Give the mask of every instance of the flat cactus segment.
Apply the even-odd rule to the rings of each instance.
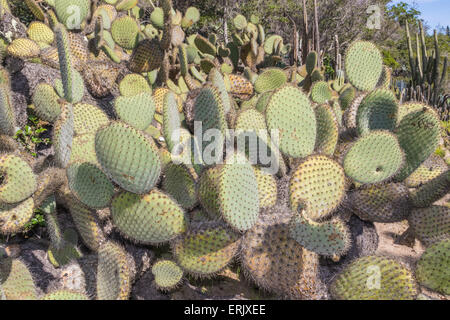
[[[72,300],[70,301],[77,300],[89,300],[89,299],[86,295],[82,293],[64,289],[59,289],[61,290],[56,290],[48,293],[40,299],[43,300],[53,300],[57,301],[66,300]]]
[[[316,152],[326,155],[331,156],[333,155],[337,145],[339,136],[339,126],[334,113],[331,108],[327,105],[318,105],[314,110],[316,115],[317,125],[317,135],[315,148]]]
[[[240,258],[245,276],[259,287],[266,290],[291,299],[317,299],[318,297],[316,290],[317,286],[318,259],[318,255],[305,249],[297,242],[291,238],[289,231],[289,222],[292,216],[292,212],[288,208],[276,206],[263,211],[256,224],[253,228],[244,234],[241,247]]]
[[[68,165],[69,165],[75,162],[87,162],[96,165],[100,166],[100,165],[97,159],[95,148],[95,134],[82,134],[84,135],[79,135],[73,138],[72,147],[71,157]]]
[[[67,174],[69,187],[75,196],[83,203],[91,208],[98,209],[104,208],[108,206],[114,194],[114,187],[105,174],[95,165],[88,163],[72,163],[67,169]]]
[[[378,48],[370,42],[364,41],[355,41],[347,50],[345,58],[345,72],[351,84],[358,89],[362,91],[367,91],[372,90],[375,88],[382,73],[383,67],[383,61],[382,56]]]
[[[43,120],[52,123],[57,120],[57,119],[61,113],[60,98],[55,91],[54,88],[46,83],[39,83],[36,87],[32,97],[32,101],[34,105],[35,109],[34,110],[37,116]]]
[[[350,232],[348,228],[344,222],[338,219],[334,219],[330,221],[326,221],[322,223],[319,223],[306,219],[301,211],[295,214],[290,224],[290,236],[303,247],[320,255],[337,259],[347,253],[351,243]]]
[[[269,91],[273,91],[281,87],[288,81],[286,73],[282,69],[276,68],[272,68],[264,71],[259,75],[254,84],[255,90],[258,93],[263,93]]]
[[[187,223],[185,215],[182,209],[177,203],[164,193],[155,189],[142,196],[126,192],[122,192],[113,199],[111,206],[111,213],[114,224],[120,231],[124,235],[137,242],[147,244],[162,244],[172,240],[187,230]]]
[[[240,241],[239,235],[235,233],[219,222],[205,222],[192,225],[190,229],[182,236],[172,242],[172,251],[176,260],[178,265],[186,272],[195,276],[202,277],[206,277],[214,275],[223,270],[232,260],[236,255],[239,247]]]
[[[160,68],[163,62],[164,56],[164,52],[161,48],[158,39],[149,40],[151,39],[147,39],[140,42],[139,43],[134,50],[129,62],[128,66],[131,71],[135,73],[143,73],[152,71]]]
[[[318,81],[313,84],[311,88],[311,97],[312,101],[319,104],[323,104],[329,101],[332,97],[332,92],[327,82],[323,81]]]
[[[259,202],[258,185],[255,173],[253,168],[244,156],[236,155],[236,163],[231,163],[227,162],[221,169],[220,175],[218,181],[219,206],[222,218],[234,229],[240,231],[244,231],[248,230],[256,223],[259,213]]]
[[[289,189],[291,208],[295,213],[302,206],[305,210],[305,216],[310,219],[316,221],[327,217],[339,206],[345,195],[346,187],[345,177],[343,168],[335,161],[323,155],[313,155],[303,160],[294,171],[290,181]]]
[[[6,84],[2,83],[4,84],[0,84],[0,133],[7,135],[13,136],[16,131],[16,119],[12,103],[10,91]]]
[[[169,152],[173,152],[174,147],[179,144],[181,136],[181,120],[180,115],[178,111],[178,107],[176,97],[174,93],[170,91],[165,96],[163,103],[163,131],[164,137],[168,147]]]
[[[296,158],[306,157],[314,151],[317,133],[317,123],[315,115],[310,102],[306,95],[299,89],[290,85],[286,85],[274,93],[270,99],[266,111],[266,117],[267,125],[269,130],[278,130],[279,134],[279,141],[274,141],[279,147],[280,151],[289,156]]]
[[[419,208],[412,210],[408,218],[408,221],[413,233],[425,246],[429,246],[434,243],[444,239],[450,238],[450,208],[442,206],[433,205],[427,208]]]
[[[124,189],[128,191],[140,194],[144,194],[151,190],[155,185],[161,173],[161,163],[157,148],[152,140],[141,132],[123,123],[118,122],[114,122],[109,125],[99,130],[96,135],[95,148],[98,160],[107,175]]]
[[[411,188],[415,188],[419,187],[436,178],[446,171],[448,170],[448,166],[445,161],[439,156],[433,154],[409,176],[405,179],[404,183]]]
[[[124,122],[132,126],[137,129],[141,130],[145,130],[151,123],[156,109],[152,96],[151,92],[144,92],[133,96],[121,96],[117,97],[114,103],[114,109],[119,118]]]
[[[7,53],[12,56],[15,57],[24,59],[29,58],[37,57],[40,53],[40,48],[38,44],[34,41],[27,38],[19,38],[14,40],[13,40],[9,46],[7,48]]]
[[[227,123],[225,117],[224,107],[220,95],[219,91],[216,87],[212,86],[210,87],[204,87],[200,92],[196,99],[194,107],[194,121],[201,123],[202,125],[203,132],[206,132],[211,129],[216,129],[220,131],[221,135],[218,141],[213,142],[220,150],[223,146],[225,136],[225,132],[227,128]],[[203,141],[202,148],[202,153],[209,144],[208,141]],[[213,155],[217,157],[222,153]]]
[[[37,21],[33,21],[29,26],[27,30],[27,34],[29,38],[30,39],[37,42],[42,42],[50,45],[53,43],[54,39],[54,34],[51,28],[44,23]]]
[[[230,74],[231,75],[226,75],[228,76],[228,80],[230,84],[230,88],[229,92],[234,96],[243,100],[247,100],[252,96],[254,92],[254,88],[252,83],[244,77],[236,75]]]
[[[219,205],[218,188],[218,184],[220,172],[220,166],[216,166],[204,170],[199,179],[198,184],[198,197],[199,201],[203,208],[208,214],[211,218],[216,219],[220,218]]]
[[[64,168],[67,166],[71,156],[71,151],[73,142],[74,130],[74,119],[73,106],[65,102],[62,106],[62,112],[57,120],[54,125],[53,136],[53,142],[55,153],[55,162],[59,167]]]
[[[110,122],[107,115],[98,107],[93,105],[81,103],[74,105],[74,134],[78,136],[86,134],[95,134],[98,129],[106,125]]]
[[[216,69],[218,68],[213,68],[210,72],[209,76],[209,80],[213,83],[212,84],[218,88],[222,101],[224,108],[225,115],[229,112],[232,107],[232,106],[223,75]]]
[[[26,200],[20,203],[16,204],[8,204],[0,203],[0,234],[8,235],[16,233],[21,231],[28,222],[30,221],[34,214],[34,201],[31,197]]]
[[[349,86],[341,91],[339,98],[339,102],[341,106],[344,111],[350,106],[356,94],[355,89],[351,86]]]
[[[138,39],[139,27],[135,19],[129,16],[123,16],[118,18],[112,23],[111,30],[111,34],[114,40],[117,44],[123,48],[128,49],[134,49],[138,43]]]
[[[155,278],[155,283],[157,288],[162,291],[169,291],[175,288],[179,285],[183,278],[183,271],[175,262],[168,260],[160,260],[154,264],[152,268],[152,272]]]
[[[419,187],[411,192],[411,200],[415,207],[427,207],[432,205],[436,201],[442,198],[447,195],[450,191],[450,170],[447,170],[438,176]]]
[[[129,74],[120,82],[119,87],[119,89],[122,96],[134,96],[138,94],[146,92],[150,92],[151,94],[151,89],[146,79],[142,76],[138,74]]]
[[[19,157],[13,154],[0,154],[0,203],[11,204],[20,202],[31,196],[35,191],[37,187],[37,179],[32,169],[28,163]]]
[[[261,168],[254,167],[255,174],[258,186],[258,191],[260,208],[267,208],[271,207],[275,205],[277,201],[277,185],[275,177],[273,175],[265,173]]]
[[[420,110],[421,111],[412,112],[404,116],[395,130],[395,134],[396,134],[401,147],[405,153],[405,164],[395,178],[398,181],[402,181],[405,179],[412,173],[436,150],[439,144],[440,130],[440,124],[439,119],[434,110],[430,107],[427,106]]]
[[[398,222],[404,220],[409,214],[411,209],[411,205],[408,188],[404,185],[400,183],[388,183],[390,184],[370,185],[353,191],[349,193],[345,202],[345,206],[349,209],[361,219],[368,221],[386,223]]]
[[[419,283],[424,286],[445,295],[450,295],[450,238],[436,243],[426,249],[426,250],[418,261],[415,274]]]
[[[194,208],[197,203],[196,181],[195,180],[189,169],[181,165],[177,165],[170,163],[165,167],[164,172],[164,177],[162,181],[162,190],[163,190],[174,198],[182,207],[186,209],[190,209]]]
[[[414,300],[418,293],[418,287],[411,271],[398,262],[389,258],[378,256],[368,256],[357,259],[349,265],[335,278],[330,287],[330,292],[333,298],[340,300]]]
[[[97,283],[97,296],[98,300],[128,300],[131,290],[132,272],[128,260],[129,259],[125,250],[120,246],[110,241],[108,241],[101,245],[98,252]]]
[[[214,45],[210,43],[208,39],[204,38],[203,36],[197,35],[194,41],[196,47],[203,53],[208,54],[214,56],[216,55],[216,48]]]
[[[37,300],[37,295],[36,290],[32,276],[26,265],[21,261],[17,259],[7,259],[9,258],[0,260],[0,293],[3,293],[5,300]]]
[[[357,111],[356,117],[358,133],[362,135],[374,130],[384,130],[393,131],[396,127],[398,108],[398,103],[394,94],[392,91],[385,89],[378,89],[368,94],[362,101]]]
[[[404,163],[404,154],[395,135],[385,131],[373,131],[357,140],[344,157],[344,165],[345,173],[351,178],[360,183],[376,183],[384,181],[394,176],[402,167]]]

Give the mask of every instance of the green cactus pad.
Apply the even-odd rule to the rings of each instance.
[[[345,58],[345,72],[351,84],[358,89],[362,91],[367,91],[372,90],[375,88],[382,73],[383,67],[383,61],[382,56],[378,48],[370,42],[364,41],[354,41],[347,50]]]
[[[232,260],[236,255],[239,247],[240,241],[239,235],[235,233],[219,222],[202,222],[204,223],[193,224],[187,232],[183,236],[176,239],[172,242],[172,251],[176,260],[178,265],[186,272],[195,276],[202,277],[212,276],[223,270]]]
[[[243,15],[239,14],[233,19],[233,21],[234,25],[237,30],[242,30],[246,28],[247,24],[248,23],[246,18]]]
[[[114,224],[120,231],[124,235],[137,242],[147,244],[161,244],[172,240],[187,230],[187,223],[185,215],[181,207],[167,195],[155,189],[142,196],[126,192],[122,192],[113,199],[111,206],[111,213]]]
[[[277,41],[283,41],[282,37],[278,35],[272,35],[267,38],[266,39],[264,43],[264,50],[266,54],[270,55],[274,53],[274,43]]]
[[[291,206],[293,211],[297,212],[299,206],[305,208],[305,216],[310,219],[315,221],[328,217],[339,205],[345,195],[346,187],[344,171],[338,163],[328,157],[321,155],[312,155],[302,161],[295,170],[291,177],[289,189]]]
[[[180,142],[181,137],[180,129],[181,131],[181,121],[180,114],[178,110],[178,103],[176,99],[176,95],[170,90],[164,97],[163,104],[163,131],[164,137],[168,147],[168,150],[172,152],[174,147]]]
[[[53,134],[53,144],[55,152],[55,161],[58,166],[62,168],[66,167],[71,157],[71,152],[73,140],[74,130],[74,117],[73,106],[65,102],[61,107],[62,111],[59,117],[56,121],[54,125]]]
[[[344,110],[345,111],[351,104],[356,95],[355,89],[351,86],[348,86],[348,87],[342,90],[339,97],[339,102],[341,106],[342,110]]]
[[[386,130],[393,131],[396,127],[398,108],[398,104],[395,96],[392,91],[385,89],[378,89],[368,94],[362,101],[357,110],[356,119],[358,134],[362,135],[374,130]]]
[[[311,97],[312,101],[319,104],[323,104],[325,103],[332,98],[332,92],[327,82],[323,81],[317,81],[312,85],[311,90]]]
[[[396,261],[389,258],[378,256],[368,256],[357,259],[349,265],[335,278],[330,287],[330,292],[333,298],[340,300],[414,300],[418,293],[418,289],[412,272]]]
[[[240,258],[245,276],[259,287],[266,290],[291,299],[319,299],[315,291],[317,283],[318,262],[318,255],[305,249],[297,242],[291,238],[289,231],[289,225],[292,215],[288,208],[275,206],[275,207],[263,211],[256,225],[243,236],[240,254]]]
[[[142,76],[138,74],[127,74],[120,83],[119,86],[120,94],[123,96],[134,96],[141,93],[147,92],[151,93],[151,89],[146,79]]]
[[[68,165],[75,162],[86,162],[91,163],[95,165],[100,165],[97,159],[95,148],[95,134],[83,134],[85,135],[80,135],[73,138],[72,147],[71,157]]]
[[[138,42],[139,27],[135,19],[129,16],[123,16],[118,18],[112,23],[111,28],[111,34],[114,40],[117,44],[123,48],[128,49],[134,49]]]
[[[139,73],[151,72],[152,71],[160,68],[162,64],[164,57],[164,52],[161,48],[158,39],[149,40],[151,39],[147,39],[140,42],[134,50],[129,62],[129,68],[132,72]]]
[[[426,207],[432,205],[436,201],[440,199],[446,195],[450,192],[450,170],[448,170],[419,187],[411,192],[411,199],[414,206],[419,207]]]
[[[101,245],[98,252],[97,283],[97,300],[128,300],[131,290],[132,272],[128,260],[126,251],[120,246],[110,241],[108,241]]]
[[[11,94],[9,89],[6,84],[2,83],[4,84],[0,84],[0,133],[7,135],[13,136],[16,131],[16,120],[14,111],[12,103]]]
[[[271,207],[275,205],[277,201],[277,185],[276,180],[274,176],[266,173],[260,168],[254,167],[255,174],[257,182],[260,208],[267,208]]]
[[[41,119],[48,122],[52,123],[56,121],[61,112],[61,107],[59,102],[60,98],[55,91],[53,87],[45,83],[39,83],[36,87],[32,97],[32,101],[35,108],[34,110],[37,116]]]
[[[448,166],[444,160],[440,156],[436,155],[432,155],[420,166],[409,176],[408,176],[404,182],[407,186],[411,188],[415,188],[419,187],[436,178],[447,170],[448,170]]]
[[[36,42],[42,42],[50,45],[53,43],[54,39],[54,34],[51,28],[44,23],[37,21],[33,21],[28,27],[27,32],[28,38]]]
[[[106,125],[110,122],[107,115],[101,109],[96,106],[88,104],[81,103],[74,105],[74,134],[78,136],[86,134],[95,134],[98,129]]]
[[[391,184],[372,185],[355,190],[348,194],[345,204],[353,213],[363,220],[375,222],[388,223],[398,222],[404,220],[408,215],[411,209],[411,207],[408,188],[402,184],[396,183],[389,183]]]
[[[40,53],[40,48],[38,44],[34,41],[27,38],[20,38],[12,41],[10,45],[7,48],[7,53],[12,56],[18,58],[24,59],[37,57]]]
[[[8,204],[0,203],[0,234],[8,235],[16,233],[21,231],[28,222],[30,221],[34,214],[34,201],[31,197],[26,200],[20,203],[16,204]]]
[[[221,168],[218,180],[218,190],[220,214],[225,221],[234,229],[240,231],[245,231],[249,229],[256,223],[259,213],[259,204],[258,185],[255,173],[253,168],[247,160],[242,155],[236,155],[236,162],[234,163],[229,158],[225,165]]]
[[[218,89],[214,86],[205,86],[200,92],[195,102],[194,109],[194,121],[200,122],[202,124],[203,132],[212,129],[218,129],[221,133],[220,141],[215,141],[215,142],[219,148],[223,145],[225,133],[227,127],[227,123],[225,117],[224,106]],[[202,154],[205,149],[211,142],[203,141],[202,150]],[[221,156],[221,151],[220,154],[215,154],[216,157]]]
[[[424,286],[445,295],[450,295],[450,239],[446,239],[432,245],[422,255],[418,262],[415,274],[419,283]]]
[[[312,51],[308,53],[305,64],[306,66],[306,70],[308,74],[312,74],[313,70],[317,67],[318,59],[318,55],[316,51]]]
[[[395,130],[399,143],[405,154],[406,162],[404,166],[395,178],[398,181],[402,181],[405,179],[419,167],[437,148],[439,144],[440,132],[440,123],[438,117],[431,107],[424,106],[422,110],[410,113],[404,116]]]
[[[202,53],[211,55],[212,56],[216,56],[216,47],[212,44],[210,43],[208,39],[204,38],[203,36],[197,35],[194,41],[195,45]]]
[[[0,294],[3,293],[4,298],[7,300],[37,300],[37,295],[36,290],[32,276],[26,265],[21,261],[17,259],[2,259],[0,262]]]
[[[290,236],[303,247],[320,255],[337,259],[347,253],[351,243],[350,232],[347,226],[342,220],[336,219],[319,223],[310,220],[305,217],[301,211],[299,211],[292,220],[290,224]]]
[[[154,187],[160,175],[161,169],[161,163],[157,148],[152,140],[141,132],[123,123],[117,122],[112,122],[111,124],[98,130],[95,142],[95,148],[98,160],[107,175],[115,182],[124,189],[128,191],[140,194],[144,194]]]
[[[208,79],[212,82],[212,84],[218,88],[220,95],[221,96],[225,114],[229,112],[232,107],[230,98],[227,89],[223,75],[216,69],[218,68],[215,68],[210,71]]]
[[[373,131],[357,140],[355,144],[351,147],[345,156],[343,163],[346,175],[360,183],[376,183],[384,181],[394,176],[404,164],[404,154],[395,135],[385,131]]]
[[[219,207],[218,188],[218,184],[220,172],[220,166],[216,166],[204,170],[199,179],[198,184],[198,197],[199,201],[210,217],[217,220],[220,216]]]
[[[317,125],[317,135],[315,149],[316,152],[326,155],[331,156],[333,155],[337,145],[339,136],[339,126],[334,113],[331,108],[327,105],[318,105],[314,110],[316,115]]]
[[[186,209],[190,209],[194,208],[197,203],[196,190],[196,182],[190,170],[186,167],[181,165],[177,165],[170,163],[165,167],[164,172],[164,177],[162,181],[162,189],[168,194],[174,198],[182,207]]]
[[[413,233],[425,246],[429,246],[434,243],[450,237],[450,208],[443,206],[438,206],[434,205],[427,208],[420,208],[412,210],[408,218],[409,225],[412,229]]]
[[[278,144],[280,151],[289,156],[296,158],[304,157],[309,155],[313,152],[315,145],[317,133],[317,124],[315,115],[310,102],[306,95],[299,89],[290,85],[286,85],[275,92],[271,97],[266,110],[266,119],[269,130],[278,130],[279,134],[279,139]]]
[[[0,203],[12,204],[20,202],[31,196],[35,191],[37,187],[37,182],[36,177],[32,169],[28,163],[19,157],[13,154],[0,154]]]
[[[155,284],[158,289],[162,291],[169,291],[175,288],[179,285],[183,278],[183,271],[175,262],[168,260],[160,260],[153,265],[152,269],[152,273],[155,278]]]
[[[41,298],[41,300],[53,300],[57,301],[64,300],[73,300],[71,301],[78,300],[89,300],[89,299],[86,295],[82,293],[69,290],[61,289],[50,292]]]
[[[269,91],[273,91],[278,89],[284,85],[288,81],[287,76],[285,72],[281,69],[277,68],[272,68],[266,70],[259,75],[256,80],[254,84],[255,91],[258,93],[263,93]]]
[[[124,122],[132,126],[137,129],[141,130],[145,130],[151,123],[153,119],[156,107],[153,100],[151,92],[145,92],[130,96],[121,96],[117,97],[114,103],[114,109],[119,118]]]
[[[108,206],[114,194],[114,187],[105,174],[95,165],[88,163],[72,163],[67,169],[67,174],[69,186],[74,195],[83,203],[93,209],[100,209]]]

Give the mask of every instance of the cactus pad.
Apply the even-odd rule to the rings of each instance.
[[[263,93],[268,91],[272,91],[277,89],[284,85],[287,81],[287,77],[286,73],[282,70],[278,68],[272,68],[266,70],[258,76],[254,85],[256,93]]]
[[[114,103],[114,109],[119,118],[124,122],[140,130],[146,129],[152,122],[155,111],[155,105],[152,96],[150,92],[145,92],[130,96],[121,96],[117,97]]]
[[[152,268],[152,272],[155,278],[155,284],[158,289],[162,291],[169,291],[175,288],[179,285],[183,278],[183,271],[175,262],[168,260],[160,260],[154,264]]]
[[[427,208],[414,209],[408,217],[408,221],[413,233],[425,246],[429,246],[434,243],[444,239],[450,238],[450,208],[442,206],[433,205]]]
[[[10,154],[0,154],[0,203],[4,203],[11,204],[20,202],[31,196],[35,191],[37,187],[37,181],[32,169],[28,163],[16,155]]]

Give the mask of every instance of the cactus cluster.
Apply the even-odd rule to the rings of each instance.
[[[12,138],[19,129],[8,71],[0,68],[0,234],[8,236],[22,232],[38,208],[46,215],[49,244],[47,255],[54,267],[62,267],[89,251],[97,260],[95,295],[69,290],[50,290],[39,298],[29,269],[21,260],[0,257],[0,294],[9,299],[129,299],[136,276],[128,246],[153,247],[163,256],[148,271],[154,275],[153,285],[165,293],[184,285],[191,277],[212,278],[231,265],[241,264],[245,277],[260,288],[290,299],[321,299],[320,261],[329,259],[336,263],[352,249],[352,231],[342,212],[349,212],[366,221],[388,223],[408,220],[411,234],[428,248],[413,271],[388,256],[364,256],[352,261],[328,285],[328,292],[334,299],[416,299],[421,285],[448,295],[448,240],[450,236],[448,207],[434,204],[450,191],[448,164],[435,156],[441,134],[438,116],[432,108],[424,103],[400,104],[390,87],[390,75],[375,44],[365,41],[354,41],[345,52],[345,67],[335,79],[327,81],[318,52],[310,51],[303,65],[286,66],[283,58],[292,48],[278,35],[267,35],[256,17],[234,16],[232,40],[223,44],[217,35],[194,34],[192,26],[201,19],[199,11],[192,6],[183,13],[172,7],[172,0],[159,0],[160,7],[151,6],[142,11],[141,1],[102,1],[64,0],[47,2],[45,7],[26,0],[26,8],[33,16],[25,37],[10,40],[3,54],[59,72],[56,80],[38,82],[28,97],[38,118],[52,128],[52,155],[44,159],[33,158]],[[59,220],[61,214],[69,214],[77,231],[65,229]],[[80,21],[74,21],[68,13],[74,6],[80,10]],[[377,272],[379,281],[372,282],[371,272]],[[78,237],[84,246],[80,251]]]

